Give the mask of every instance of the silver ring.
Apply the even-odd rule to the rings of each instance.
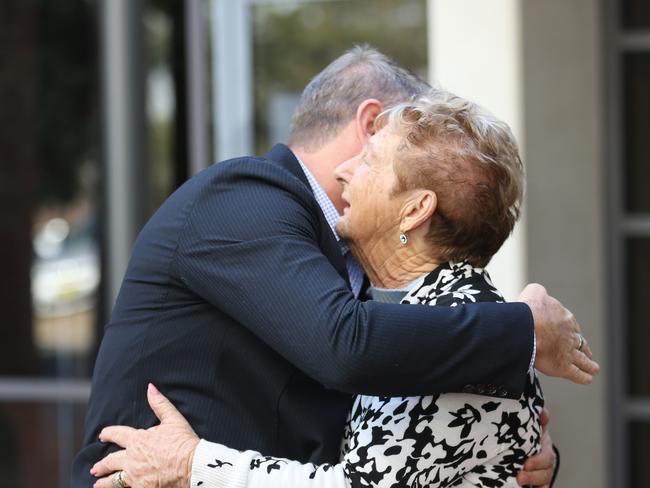
[[[112,479],[112,483],[114,488],[126,488],[126,485],[123,479],[123,471],[118,471],[113,474]]]
[[[580,352],[581,351],[584,344],[585,340],[583,335],[579,333],[577,333],[579,337],[580,341],[580,342],[577,348]]]

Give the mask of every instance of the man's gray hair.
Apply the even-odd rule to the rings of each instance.
[[[336,59],[311,80],[302,93],[299,104],[294,113],[289,140],[289,146],[303,148],[307,150],[315,150],[332,138],[355,117],[358,106],[365,100],[375,98],[386,108],[410,100],[427,92],[430,88],[426,81],[398,65],[388,57],[366,44],[355,46]]]

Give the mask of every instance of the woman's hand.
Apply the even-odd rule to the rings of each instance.
[[[553,477],[557,461],[552,442],[548,429],[548,424],[550,419],[550,415],[548,409],[543,409],[540,420],[542,427],[542,446],[540,452],[526,460],[522,469],[517,476],[517,481],[520,486],[530,486],[542,488],[550,488]]]
[[[185,419],[164,395],[159,392],[153,385],[149,383],[147,393],[148,402],[161,424],[145,430],[122,426],[113,426],[104,428],[99,437],[101,441],[114,443],[125,449],[110,454],[94,465],[90,474],[100,478],[95,484],[94,488],[114,488],[111,474],[122,470],[123,485],[138,488],[168,487],[181,488],[188,488],[190,484],[194,452],[199,442],[199,438]]]

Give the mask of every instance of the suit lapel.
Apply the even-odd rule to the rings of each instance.
[[[296,157],[290,149],[285,144],[276,144],[265,156],[266,159],[277,163],[299,179],[311,190],[308,180],[303,171]]]
[[[345,280],[348,285],[350,285],[349,278],[344,260],[342,256],[339,244],[332,232],[322,211],[318,202],[316,202],[317,212],[316,216],[319,222],[321,230],[321,248],[337,271]],[[301,166],[293,152],[285,144],[276,144],[265,156],[266,159],[281,166],[299,179],[308,188],[310,193],[313,194],[310,184]]]

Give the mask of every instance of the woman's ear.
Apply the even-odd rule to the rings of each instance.
[[[437,206],[437,197],[436,193],[430,190],[418,190],[412,196],[407,199],[402,208],[401,215],[400,232],[411,232],[426,225],[427,226],[436,210]]]
[[[364,145],[370,137],[375,133],[375,121],[377,117],[383,110],[383,105],[377,99],[366,99],[358,106],[355,119],[355,122],[358,138]]]

